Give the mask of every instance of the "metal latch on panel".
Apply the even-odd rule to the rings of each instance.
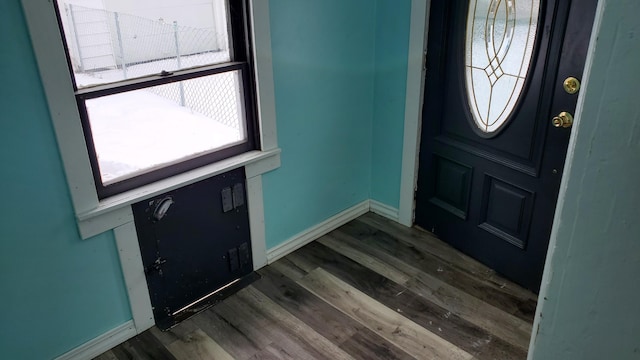
[[[167,213],[169,209],[174,202],[171,196],[168,196],[157,202],[152,217],[154,221],[160,221]]]
[[[166,259],[159,256],[157,258],[152,264],[145,268],[145,272],[146,274],[150,274],[153,272],[157,272],[161,277],[163,274],[162,266],[168,261]]]
[[[223,212],[228,212],[239,207],[244,205],[245,203],[244,185],[241,183],[237,183],[231,187],[223,188],[221,192]]]
[[[221,193],[222,203],[223,212],[225,213],[230,211],[234,208],[233,204],[233,200],[232,189],[229,187],[222,189]]]
[[[233,186],[233,207],[236,208],[240,207],[240,206],[244,205],[245,201],[244,191],[244,187],[242,183],[238,183]]]

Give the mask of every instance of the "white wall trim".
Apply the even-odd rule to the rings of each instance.
[[[127,340],[137,335],[133,321],[129,321],[89,341],[56,358],[56,360],[82,360],[91,359],[105,352]]]
[[[260,122],[260,131],[261,149],[264,151],[278,148],[275,100],[273,69],[270,23],[269,0],[251,0],[250,5],[251,9],[252,35],[254,50],[254,61],[255,65],[258,109]]]
[[[406,226],[412,226],[414,217],[414,199],[416,187],[419,148],[421,127],[424,84],[423,62],[426,46],[430,0],[412,0],[411,11],[407,80],[405,111],[404,134],[400,194],[399,212],[397,221]]]
[[[140,249],[134,222],[130,222],[114,229],[114,235],[120,259],[120,263],[127,290],[130,307],[135,327],[136,333],[140,333],[152,327],[155,323],[153,312]]]
[[[133,215],[131,207],[127,205],[121,208],[116,208],[99,216],[87,218],[88,219],[78,219],[78,226],[80,233],[82,239],[87,239],[112,229],[123,224],[133,221]]]
[[[75,99],[74,91],[61,36],[55,14],[53,1],[44,1],[22,0],[22,4],[39,70],[59,148],[73,204],[76,214],[92,210],[98,203],[98,199],[77,105]]]
[[[254,270],[264,267],[267,263],[266,236],[264,213],[264,207],[262,181],[262,175],[247,178],[246,182],[249,219],[251,238],[251,245],[253,265]]]
[[[281,244],[267,251],[267,255],[268,263],[270,264],[311,242],[366,213],[370,210],[370,201],[366,200],[358,204],[304,231],[295,235]]]
[[[370,211],[377,214],[399,223],[399,210],[395,208],[377,201],[375,200],[370,200]]]

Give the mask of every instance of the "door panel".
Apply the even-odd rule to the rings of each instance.
[[[597,0],[577,1],[556,0],[541,1],[536,39],[522,93],[506,123],[492,134],[479,129],[468,100],[465,67],[465,44],[469,0],[432,0],[430,21],[422,137],[416,208],[416,224],[434,232],[440,238],[490,266],[507,277],[535,291],[539,288],[566,150],[571,128],[554,128],[550,120],[561,111],[574,112],[578,94],[566,93],[561,85],[567,76],[581,78]],[[487,7],[514,6],[514,0],[477,0]]]

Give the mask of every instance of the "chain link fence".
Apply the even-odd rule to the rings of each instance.
[[[78,87],[112,82],[193,67],[230,61],[228,34],[226,30],[226,14],[223,1],[214,1],[212,5],[214,23],[212,28],[198,28],[180,25],[176,22],[167,23],[163,19],[153,20],[133,15],[65,3],[61,5],[62,21],[72,66],[75,73],[90,76],[90,81],[81,84],[76,77]],[[237,72],[232,72],[147,88],[151,92],[242,132],[241,121],[241,78]]]
[[[163,97],[203,115],[213,119],[240,132],[245,131],[240,126],[240,121],[243,117],[241,112],[243,108],[241,102],[242,98],[240,90],[241,86],[239,72],[233,71],[157,86],[146,89],[156,94]]]

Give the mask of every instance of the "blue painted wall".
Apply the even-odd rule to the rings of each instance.
[[[372,132],[372,147],[371,198],[382,203],[397,209],[399,205],[400,184],[402,159],[407,70],[411,7],[411,0],[378,0],[376,9],[375,48],[375,89],[373,107]]]
[[[52,127],[19,1],[5,0],[0,5],[0,29],[5,45],[0,57],[3,82],[13,87],[3,86],[0,95],[2,118],[0,136],[2,169],[0,174],[4,192],[0,226],[0,307],[8,310],[0,326],[0,352],[8,358],[43,359],[55,357],[131,319],[112,233],[84,241],[79,238]],[[306,2],[287,0],[271,0],[271,11],[275,84],[279,139],[283,151],[281,168],[265,176],[264,182],[268,243],[270,247],[370,197],[371,151],[374,92],[375,24],[375,3],[368,0],[329,0]]]
[[[265,216],[268,248],[274,247],[298,233],[325,220],[341,211],[369,198],[371,165],[371,124],[374,93],[374,54],[375,2],[368,0],[324,0],[320,1],[270,0],[270,7],[276,107],[279,145],[282,149],[282,167],[264,176]]]
[[[601,0],[603,16],[590,75],[584,89],[584,106],[570,151],[574,152],[573,160],[565,172],[564,187],[559,205],[540,297],[537,333],[530,358],[537,360],[557,359],[572,360],[610,359],[623,360],[640,359],[640,224],[640,105],[636,89],[640,79],[640,3],[636,0]]]
[[[57,356],[131,319],[127,298],[112,233],[85,241],[80,240],[52,127],[19,0],[3,0],[0,4],[0,35],[3,45],[0,57],[2,85],[0,89],[0,183],[2,189],[0,211],[0,308],[3,312],[0,328],[0,357],[7,359],[45,359]]]

